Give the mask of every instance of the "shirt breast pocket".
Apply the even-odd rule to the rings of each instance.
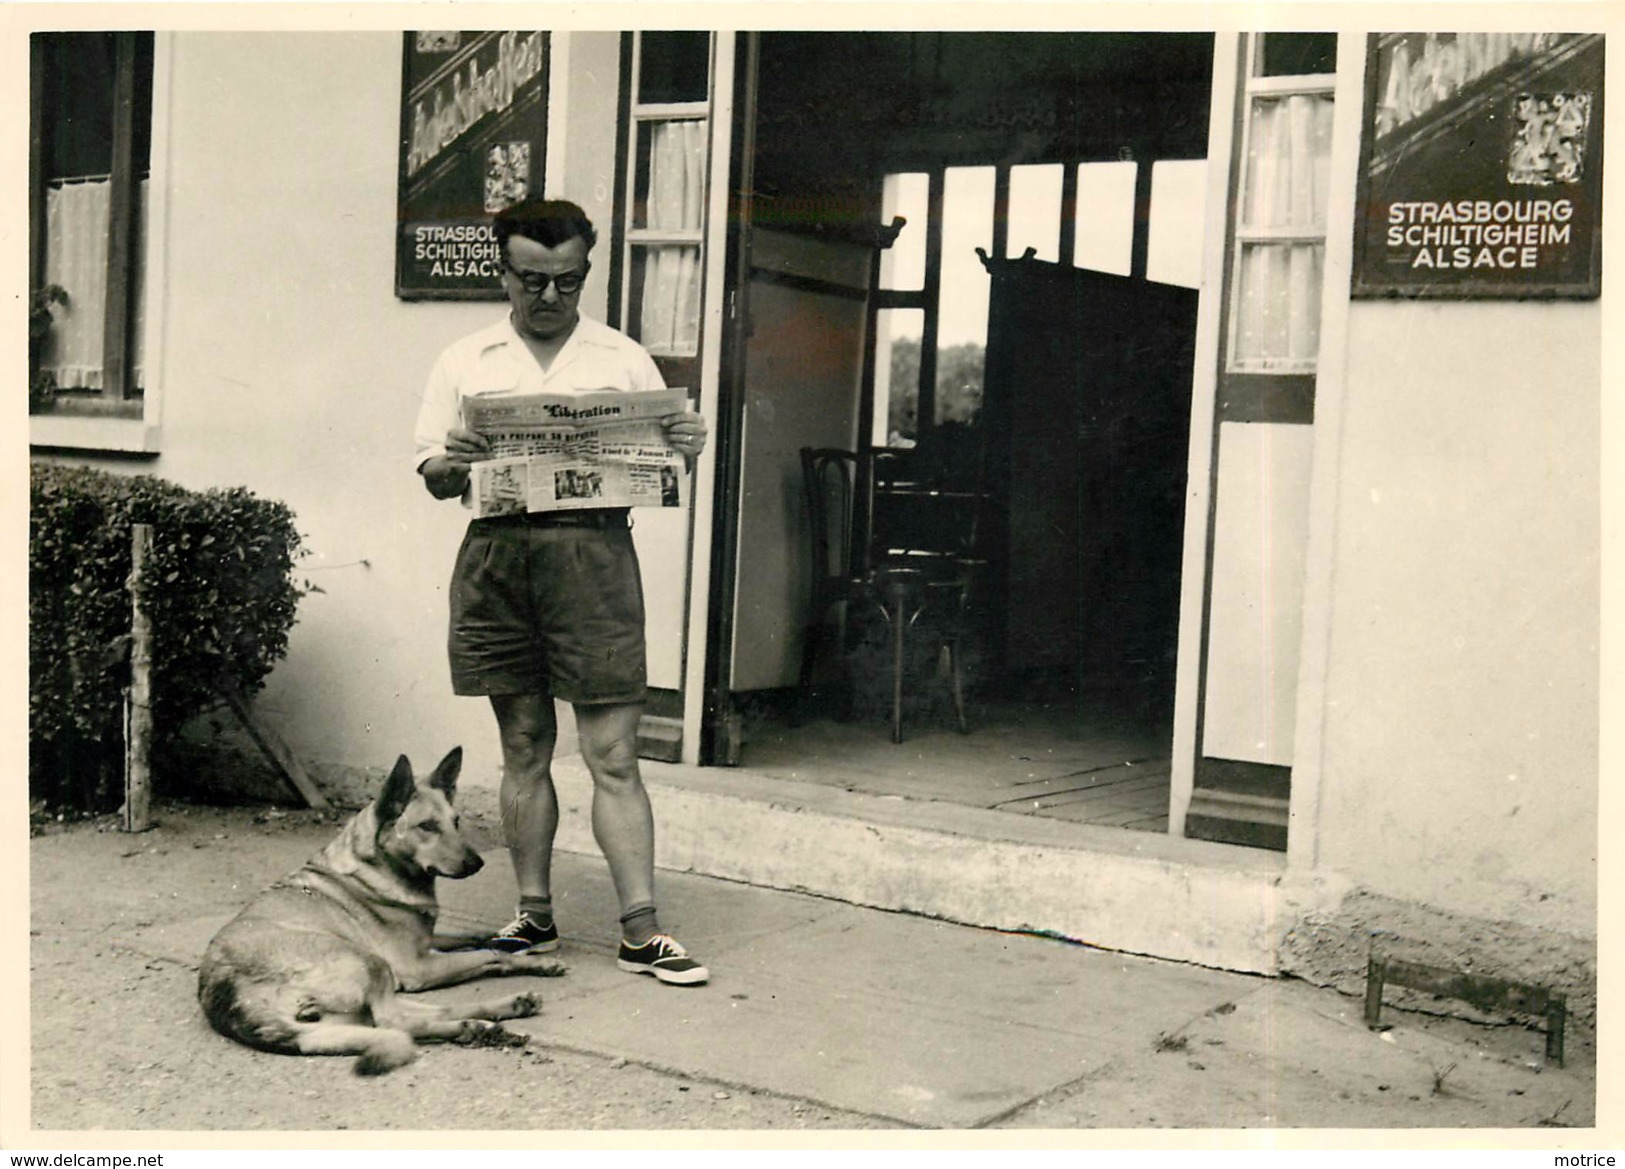
[[[481,428],[474,423],[470,407],[474,400],[485,400],[515,394],[519,389],[519,379],[515,373],[498,369],[480,369],[474,371],[463,385],[460,426],[477,430]]]
[[[475,397],[507,395],[517,393],[520,388],[520,379],[516,371],[494,366],[492,368],[480,367],[470,378],[464,390],[464,396]]]

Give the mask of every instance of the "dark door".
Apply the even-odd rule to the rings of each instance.
[[[985,402],[990,485],[1001,502],[995,544],[1004,550],[995,572],[994,665],[1007,678],[1040,675],[1062,680],[1078,694],[1107,692],[1171,719],[1177,636],[1197,293],[1191,289],[1033,260],[993,262]]]

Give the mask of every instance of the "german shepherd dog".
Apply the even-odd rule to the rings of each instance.
[[[420,783],[402,755],[375,801],[350,819],[338,837],[300,869],[263,891],[213,937],[200,963],[198,992],[203,1011],[217,1032],[252,1047],[287,1054],[358,1055],[357,1074],[382,1074],[414,1060],[417,1040],[473,1043],[515,1040],[498,1021],[535,1015],[540,1009],[540,997],[529,992],[461,1008],[431,1005],[396,994],[447,986],[490,975],[561,975],[565,965],[547,957],[482,950],[438,951],[430,947],[437,916],[436,877],[467,878],[483,867],[479,854],[464,840],[452,803],[463,752],[457,747]]]

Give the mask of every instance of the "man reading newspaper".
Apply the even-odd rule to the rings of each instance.
[[[709,972],[659,925],[654,895],[652,811],[639,771],[636,742],[646,683],[642,581],[627,519],[629,503],[667,504],[672,451],[690,468],[708,438],[705,420],[666,389],[654,362],[638,343],[577,310],[596,233],[581,208],[570,202],[531,200],[499,213],[494,224],[510,311],[503,319],[450,345],[431,370],[416,426],[416,467],[436,499],[460,498],[473,511],[451,580],[449,652],[454,693],[489,697],[498,723],[504,763],[500,792],[502,823],[519,893],[516,918],[488,941],[495,950],[545,952],[560,946],[553,914],[550,863],[559,810],[550,768],[557,732],[554,699],[573,704],[583,757],[593,780],[592,825],[621,902],[619,968],[677,985],[703,984]],[[620,404],[626,414],[592,413]],[[639,415],[633,402],[659,411]]]

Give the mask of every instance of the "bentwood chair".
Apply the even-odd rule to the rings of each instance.
[[[902,742],[905,693],[916,653],[923,648],[945,654],[957,727],[962,734],[970,731],[965,709],[966,652],[976,610],[977,592],[986,563],[978,541],[986,501],[977,458],[971,468],[930,457],[926,451],[879,447],[864,451],[859,468],[861,576],[871,602],[884,617],[890,646],[891,724],[893,742]]]
[[[854,559],[853,526],[857,453],[848,450],[810,447],[800,449],[803,489],[810,539],[812,582],[801,656],[796,716],[799,721],[810,703],[818,661],[833,647],[841,659],[840,668],[845,673],[844,642],[849,608],[864,595],[865,583]],[[850,678],[844,700],[850,705]]]

